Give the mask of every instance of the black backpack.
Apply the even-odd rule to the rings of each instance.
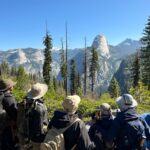
[[[0,134],[1,134],[6,125],[6,112],[3,108],[2,102],[4,98],[4,94],[2,93],[0,93]]]
[[[45,132],[43,130],[44,123],[43,120],[44,122],[45,113],[47,110],[46,106],[44,106],[46,105],[41,102],[43,101],[36,100],[34,101],[33,102],[31,106],[31,108],[29,108],[28,112],[29,128],[29,136],[31,139],[32,140],[35,142],[42,142],[44,140],[45,136]]]
[[[129,121],[124,121],[124,123],[122,127],[121,126],[121,131],[119,133],[119,137],[115,140],[117,140],[117,145],[118,149],[125,150],[139,150],[143,148],[144,146],[144,142],[146,137],[145,134],[145,128],[140,118],[135,118],[137,119],[127,120]]]

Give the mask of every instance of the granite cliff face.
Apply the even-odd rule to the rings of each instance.
[[[87,48],[88,57],[90,57],[91,52],[90,52],[92,47],[96,48],[99,58],[99,71],[97,72],[96,83],[96,89],[99,91],[103,91],[107,90],[108,87],[111,79],[113,75],[117,70],[118,69],[121,62],[125,57],[135,52],[140,46],[140,45],[139,41],[131,40],[132,39],[127,39],[119,44],[115,46],[109,45],[105,36],[101,35],[97,35],[94,39],[93,42],[90,47]],[[0,51],[0,62],[4,61],[8,62],[10,66],[17,66],[21,65],[24,66],[27,71],[28,72],[33,73],[42,72],[42,67],[44,60],[43,51],[42,49],[26,48],[22,48],[18,49],[13,49],[6,51]],[[77,49],[72,49],[68,50],[68,64],[70,61],[70,59],[75,59],[78,70],[81,76],[82,76],[83,70],[83,63],[84,49],[83,49],[75,48]],[[53,58],[52,69],[53,75],[61,75],[59,74],[60,68],[59,66],[60,62],[60,54],[59,56],[60,51],[58,50],[53,49],[52,52],[52,60]]]
[[[93,47],[97,49],[98,53],[105,57],[109,58],[110,57],[110,53],[108,44],[106,39],[105,36],[101,35],[97,35],[94,40],[92,46]]]

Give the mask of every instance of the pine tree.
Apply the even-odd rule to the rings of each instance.
[[[53,85],[55,92],[57,89],[57,81],[55,76],[53,76]]]
[[[65,85],[66,80],[67,76],[66,64],[65,60],[65,56],[63,44],[63,40],[61,40],[62,47],[60,51],[60,69],[61,75],[63,79],[63,81],[64,83],[62,84]],[[66,87],[64,85],[64,88],[65,90]]]
[[[84,57],[84,64],[83,62],[84,66],[84,95],[86,95],[87,85],[87,52],[86,41],[86,37],[85,39],[85,44]]]
[[[0,66],[0,75],[3,76],[8,76],[10,73],[10,69],[9,64],[5,61],[3,61]]]
[[[43,76],[44,80],[47,85],[50,85],[51,75],[52,66],[51,68],[52,58],[51,54],[52,44],[52,40],[51,35],[48,34],[48,32],[46,32],[46,35],[44,39],[43,43],[45,47],[44,52],[44,57],[43,72]]]
[[[71,65],[70,72],[71,70],[70,77],[70,91],[71,95],[75,94],[77,89],[77,74],[75,61],[72,59],[71,61]]]
[[[138,85],[140,78],[140,68],[139,59],[139,55],[138,51],[135,55],[133,62],[130,69],[131,74],[131,78],[132,86],[134,87],[138,86]]]
[[[92,95],[94,91],[94,87],[95,81],[96,73],[99,67],[98,62],[98,54],[95,48],[93,47],[91,51],[91,55],[92,53],[90,63],[91,63],[90,66],[90,70],[89,68],[90,73],[89,77],[91,78],[91,87]]]
[[[65,68],[66,72],[65,85],[66,94],[67,96],[68,90],[68,64],[67,66],[68,58],[68,31],[67,22],[66,24],[66,55],[65,59],[66,57],[65,65],[63,65],[67,68]]]
[[[12,66],[11,69],[11,76],[16,76],[17,74],[17,70],[16,66]]]
[[[15,86],[18,90],[22,90],[26,91],[28,89],[29,85],[29,77],[25,71],[23,66],[19,66],[18,68],[17,75],[17,85]]]
[[[112,98],[115,98],[119,96],[120,94],[120,88],[117,80],[115,80],[117,79],[113,77],[110,83],[109,89],[108,90]]]
[[[79,72],[78,71],[77,80],[77,94],[81,96],[82,94],[82,87],[80,86],[82,86]]]
[[[141,53],[140,63],[141,69],[142,80],[147,86],[148,84],[149,91],[150,89],[150,16],[148,19],[148,22],[146,26],[145,27],[144,31],[144,35],[141,39],[142,44]]]

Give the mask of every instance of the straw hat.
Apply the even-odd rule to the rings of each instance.
[[[44,96],[46,93],[48,89],[48,86],[45,84],[37,83],[35,84],[34,84],[30,90],[29,90],[27,94],[27,98],[32,99],[38,99]]]
[[[136,100],[131,96],[133,95],[127,94],[123,94],[122,96],[118,97],[116,101],[121,111],[123,111],[129,108],[133,108],[137,106],[138,104]]]
[[[77,95],[73,95],[71,96],[67,96],[65,100],[63,101],[62,106],[63,106],[65,111],[69,113],[75,113],[77,111],[78,107],[79,104],[81,100],[79,96]]]
[[[0,92],[2,92],[6,91],[12,87],[17,83],[15,82],[10,79],[3,79],[1,80],[0,81]]]

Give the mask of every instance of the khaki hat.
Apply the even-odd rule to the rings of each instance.
[[[27,98],[32,99],[38,99],[44,96],[46,93],[48,89],[48,86],[45,84],[37,83],[33,85],[31,89],[30,88],[27,94]]]
[[[129,108],[133,108],[137,106],[138,104],[136,100],[131,96],[133,95],[127,94],[123,94],[123,95],[117,98],[116,101],[121,111],[123,111]]]
[[[79,104],[81,100],[79,96],[77,95],[70,95],[72,96],[67,96],[65,100],[63,101],[62,105],[65,111],[69,113],[75,113],[77,111],[78,107]]]
[[[101,112],[102,115],[111,115],[111,106],[107,103],[102,103],[99,107],[98,106],[96,110]]]
[[[15,85],[16,85],[16,82],[15,82],[10,79],[4,79],[0,80],[0,92],[2,92],[6,91]]]

